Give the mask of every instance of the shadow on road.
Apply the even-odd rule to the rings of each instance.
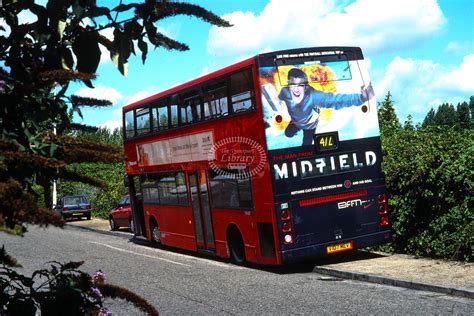
[[[329,257],[320,258],[301,263],[296,263],[283,266],[266,266],[250,263],[246,263],[244,267],[273,273],[282,274],[307,273],[312,273],[315,267],[339,263],[359,261],[360,260],[366,260],[375,258],[384,257],[384,255],[361,250],[358,250],[351,252],[332,255]],[[154,244],[144,238],[138,237],[133,237],[128,240],[135,244],[157,248],[176,253],[227,263],[231,263],[229,259],[222,258],[203,253],[199,253],[161,245]]]
[[[298,263],[282,266],[269,266],[260,267],[260,269],[270,272],[281,274],[304,273],[309,273],[313,272],[315,267],[347,262],[351,262],[371,259],[375,258],[384,257],[384,255],[370,252],[362,250],[358,250],[350,252],[344,253],[331,255],[330,257],[324,257],[311,260],[306,262]]]

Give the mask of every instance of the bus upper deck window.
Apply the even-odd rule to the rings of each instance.
[[[170,114],[171,119],[170,124],[171,127],[178,127],[179,118],[178,101],[178,95],[176,94],[170,96],[168,102]]]
[[[247,69],[231,75],[231,100],[234,113],[250,110],[254,107],[253,102],[253,83],[251,69]]]
[[[204,114],[205,118],[203,119],[211,119],[220,117],[228,115],[227,89],[226,81],[221,80],[216,82],[212,82],[204,86],[203,89]]]
[[[160,106],[156,108],[155,107],[155,111],[153,114],[154,124],[154,129],[159,130],[163,130],[168,129],[168,110],[167,106]]]
[[[125,120],[124,118],[125,126],[125,137],[128,138],[135,136],[135,128],[133,111],[129,111],[125,113]]]
[[[150,108],[142,108],[136,110],[136,114],[137,134],[140,135],[145,134],[150,132],[151,130],[150,117]]]

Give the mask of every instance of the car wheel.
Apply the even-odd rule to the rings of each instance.
[[[89,215],[91,214],[87,215],[87,220],[91,220],[91,215]]]
[[[134,224],[133,219],[130,219],[130,229],[132,233],[136,232],[134,230]]]
[[[115,221],[111,215],[109,218],[109,221],[110,227],[112,231],[116,231],[119,227],[116,225]]]
[[[160,233],[159,226],[155,221],[152,221],[151,226],[151,238],[154,243],[159,244],[161,243],[161,237]]]

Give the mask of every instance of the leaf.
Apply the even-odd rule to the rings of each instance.
[[[188,3],[178,2],[173,2],[164,1],[156,3],[155,8],[157,13],[153,15],[153,21],[160,20],[164,18],[178,15],[178,14],[198,17],[208,23],[223,27],[228,27],[232,26],[229,22],[209,11],[200,6]]]
[[[72,47],[77,59],[77,65],[76,69],[80,72],[89,73],[95,73],[98,67],[100,60],[101,52],[99,46],[98,40],[97,33],[83,33],[74,39]]]
[[[48,16],[46,8],[40,5],[34,4],[30,7],[30,11],[36,15],[38,19],[36,23],[37,29],[39,33],[44,34],[47,32],[47,24]]]
[[[117,27],[114,32],[113,48],[111,52],[111,58],[114,64],[125,77],[128,73],[128,59],[131,53],[131,48],[133,43],[130,37],[119,29]]]
[[[88,87],[90,88],[94,88],[94,87],[91,80],[89,79],[85,80],[83,80],[84,84]]]
[[[142,37],[138,39],[138,46],[141,51],[142,51],[142,60],[143,64],[145,64],[146,56],[147,58],[148,47],[147,43],[143,40],[143,37]]]
[[[94,6],[89,9],[89,17],[93,18],[91,17],[106,16],[110,21],[114,21],[113,20],[110,14],[110,10],[106,7],[98,7]]]
[[[139,39],[143,30],[143,26],[141,25],[135,19],[131,21],[124,24],[124,31],[129,37],[133,39]]]
[[[145,24],[145,28],[147,33],[148,38],[152,44],[156,47],[162,46],[166,48],[167,49],[174,49],[180,51],[184,51],[189,50],[189,47],[185,44],[176,41],[168,37],[157,31],[157,29],[152,22],[148,22]]]
[[[62,41],[64,31],[67,25],[67,22],[63,20],[59,20],[58,23],[57,30],[59,37],[60,41]]]
[[[138,5],[139,4],[132,3],[130,4],[121,4],[118,6],[112,9],[111,11],[119,12],[123,12],[128,10],[132,8],[136,8]]]
[[[61,58],[62,68],[65,69],[72,70],[72,69],[74,66],[74,61],[72,53],[70,49],[65,46],[63,46],[61,50]]]

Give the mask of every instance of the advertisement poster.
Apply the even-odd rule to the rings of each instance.
[[[259,68],[263,107],[264,111],[265,129],[268,150],[314,145],[314,134],[338,131],[339,141],[343,141],[370,137],[379,136],[379,131],[374,93],[364,60],[346,60],[342,59],[335,61],[300,61],[296,64],[286,64]]]
[[[209,153],[214,146],[214,141],[212,131],[207,131],[200,133],[187,135],[148,143],[138,144],[136,148],[138,160],[138,166],[143,166],[160,165],[174,163],[200,161],[207,160]]]

